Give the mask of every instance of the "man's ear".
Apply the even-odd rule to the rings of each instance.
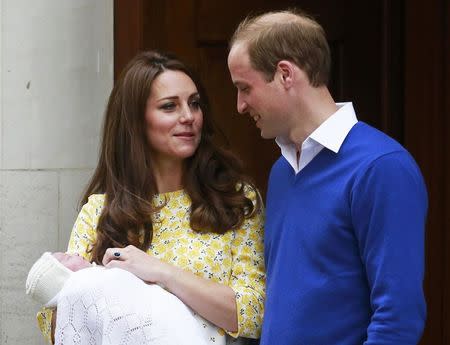
[[[284,88],[288,89],[292,87],[294,82],[294,66],[290,61],[284,60],[282,60],[278,62],[276,72],[277,76],[275,77],[279,78],[279,82],[284,86]]]

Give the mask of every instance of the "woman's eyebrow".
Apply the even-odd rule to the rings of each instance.
[[[168,97],[164,97],[157,100],[157,101],[166,100],[175,100],[179,98],[178,96],[166,96]]]

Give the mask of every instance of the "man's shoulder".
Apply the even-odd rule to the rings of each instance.
[[[403,148],[400,143],[393,138],[387,134],[376,128],[362,121],[358,121],[350,131],[348,136],[352,137],[353,136],[355,140],[359,140],[363,143],[380,145],[381,143],[383,146],[390,147]]]
[[[372,161],[384,156],[392,154],[395,155],[409,155],[408,151],[398,142],[393,138],[381,131],[375,128],[370,125],[360,121],[353,127],[345,141],[343,147],[343,152],[364,157],[366,161]]]
[[[369,171],[373,176],[377,176],[381,179],[389,178],[395,180],[405,178],[405,174],[413,176],[419,184],[422,184],[422,177],[419,166],[411,154],[397,141],[386,134],[373,127],[364,123],[357,123],[360,128],[356,128],[355,135],[355,142],[349,145],[347,154],[351,158],[354,168],[355,176],[364,177]]]

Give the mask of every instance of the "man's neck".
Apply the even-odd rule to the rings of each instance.
[[[325,121],[338,110],[338,108],[326,87],[321,87],[317,88],[311,88],[307,95],[303,95],[299,100],[298,112],[293,117],[293,125],[288,135],[288,140],[294,144],[300,145]]]

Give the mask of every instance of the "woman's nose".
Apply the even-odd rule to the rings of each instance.
[[[189,106],[187,106],[183,108],[182,113],[180,119],[180,121],[185,122],[192,122],[194,118],[193,114]]]

